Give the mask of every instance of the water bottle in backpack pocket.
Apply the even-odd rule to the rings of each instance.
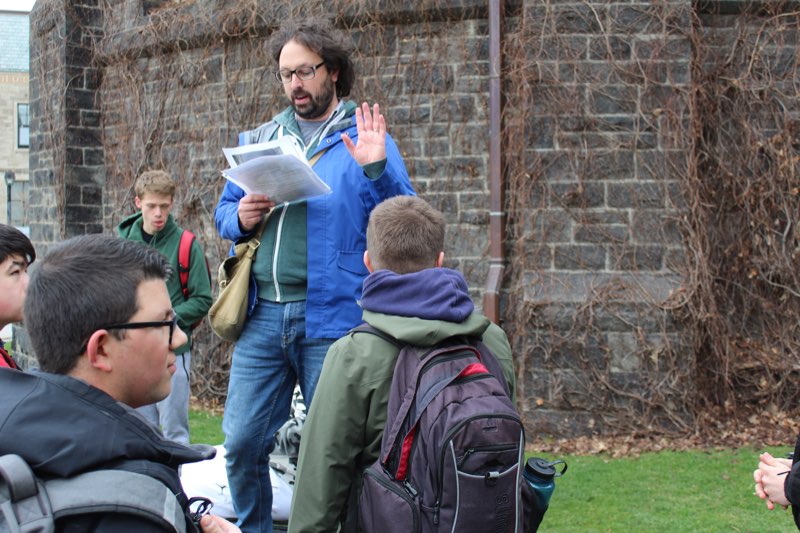
[[[525,519],[525,532],[536,532],[549,506],[550,499],[555,487],[555,478],[564,474],[568,468],[565,461],[560,459],[552,462],[542,458],[530,457],[525,464],[523,475],[526,482],[523,496]],[[561,469],[557,470],[557,465],[564,465]]]

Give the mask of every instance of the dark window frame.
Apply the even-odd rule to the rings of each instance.
[[[30,149],[30,107],[28,103],[16,103],[16,145],[18,149]],[[25,139],[23,142],[23,132],[26,132]]]

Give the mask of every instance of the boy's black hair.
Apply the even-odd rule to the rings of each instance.
[[[35,251],[33,245],[26,235],[16,228],[6,224],[0,224],[0,263],[13,256],[19,256],[25,259],[28,264],[32,263],[36,257]]]

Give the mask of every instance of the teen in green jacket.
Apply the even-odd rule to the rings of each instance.
[[[177,369],[172,379],[172,391],[168,397],[160,402],[139,409],[140,413],[163,431],[166,438],[189,445],[188,408],[190,394],[191,336],[192,325],[204,317],[212,304],[211,285],[204,253],[198,241],[194,240],[191,247],[187,288],[188,295],[184,296],[178,272],[178,252],[183,229],[175,223],[170,213],[173,203],[175,185],[170,175],[163,171],[147,171],[136,180],[136,205],[140,211],[124,219],[117,228],[118,234],[125,239],[148,244],[166,256],[173,268],[173,274],[167,282],[168,292],[175,312],[178,318],[178,325],[187,335],[187,342],[175,350],[177,357]]]
[[[327,353],[313,403],[303,429],[289,528],[290,532],[313,532],[358,531],[357,504],[363,471],[378,458],[386,417],[389,392],[399,347],[371,333],[351,332],[333,344]],[[371,273],[364,282],[361,304],[365,322],[402,342],[420,346],[433,346],[453,336],[480,337],[502,366],[513,402],[515,398],[515,377],[509,342],[504,332],[481,314],[476,312],[463,276],[458,271],[443,268],[444,219],[441,214],[418,197],[400,196],[385,201],[373,210],[367,230],[367,250],[364,261]]]

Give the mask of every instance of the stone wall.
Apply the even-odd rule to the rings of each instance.
[[[697,4],[684,0],[652,2],[546,2],[504,1],[502,85],[507,273],[502,304],[503,324],[511,335],[519,369],[520,403],[529,431],[565,435],[630,427],[685,428],[692,424],[694,353],[668,305],[683,281],[688,260],[678,221],[685,206],[682,185],[692,171],[692,72],[696,14],[715,12],[721,3]],[[49,243],[83,232],[110,232],[123,215],[133,211],[131,182],[146,167],[166,167],[179,181],[175,217],[198,234],[213,265],[229,247],[216,236],[211,215],[222,187],[223,147],[235,145],[237,132],[260,124],[286,105],[280,87],[271,78],[272,64],[262,42],[288,12],[332,11],[358,44],[359,79],[352,98],[380,102],[418,192],[447,214],[447,265],[464,270],[478,304],[487,276],[489,201],[489,13],[485,2],[291,2],[281,6],[208,0],[180,3],[151,0],[39,0],[31,14],[32,188],[29,225],[38,250],[44,253]],[[199,357],[230,349],[200,330]]]

